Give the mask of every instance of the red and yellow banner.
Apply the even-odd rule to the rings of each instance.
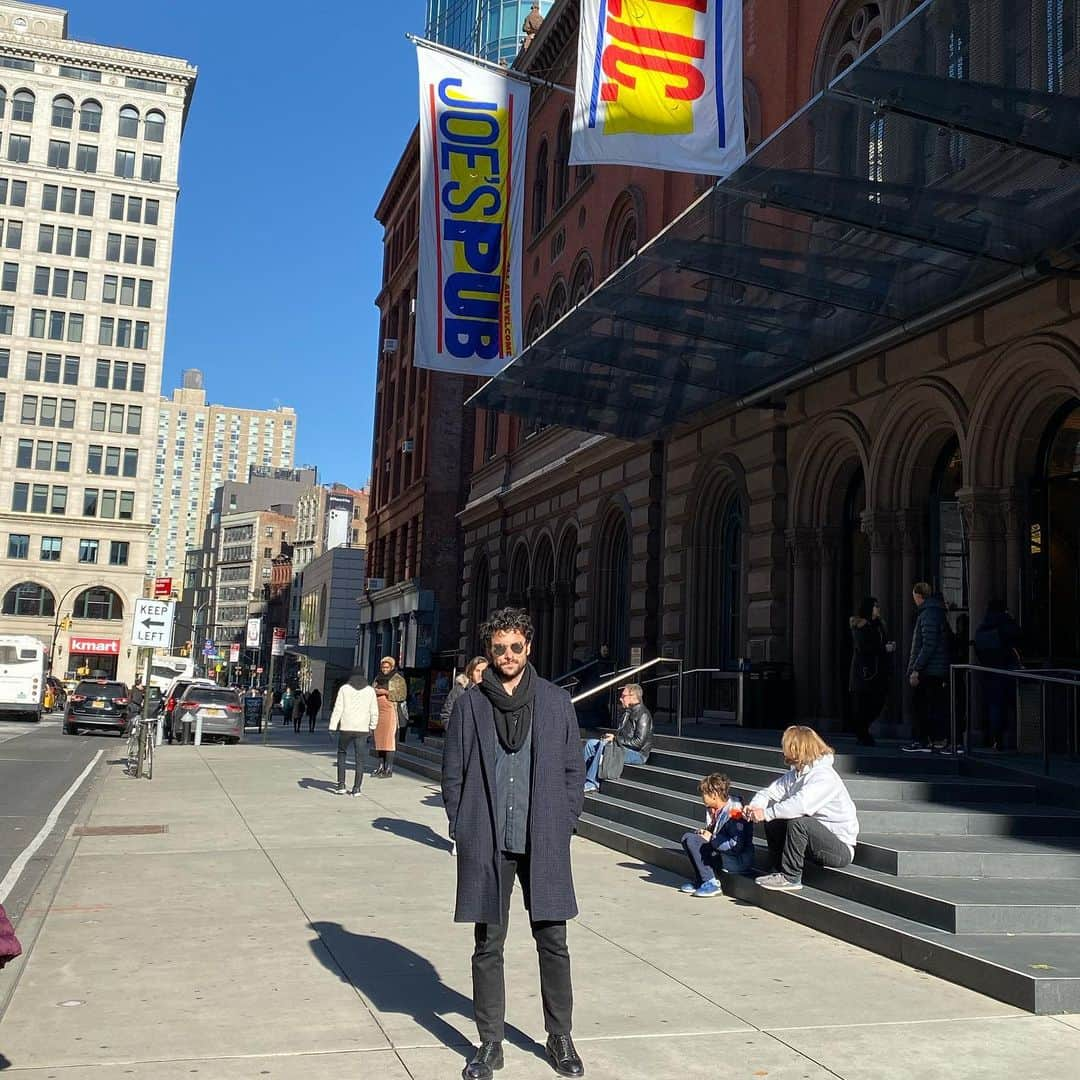
[[[742,77],[742,0],[581,0],[577,85],[571,163],[640,165],[673,171],[727,175],[745,158]]]
[[[418,44],[421,162],[419,264],[414,366],[491,377],[521,350],[520,292],[525,153],[530,89],[500,73]]]

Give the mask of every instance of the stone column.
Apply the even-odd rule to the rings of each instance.
[[[814,598],[813,593],[813,565],[816,546],[813,530],[799,527],[788,531],[787,538],[794,570],[792,603],[793,623],[791,632],[792,652],[796,686],[797,715],[803,717],[811,715],[811,660],[813,635],[817,632],[817,621],[813,615]]]
[[[1021,582],[1025,543],[1029,543],[1029,538],[1026,534],[1028,525],[1026,517],[1025,505],[1020,492],[1010,491],[1005,494],[1001,503],[1001,513],[1004,530],[1005,556],[1004,560],[1005,572],[1005,582],[1004,599],[1013,617],[1018,619],[1021,608],[1022,580]]]
[[[893,512],[879,510],[867,510],[862,513],[861,527],[864,534],[868,537],[870,546],[870,561],[871,593],[886,607],[891,598],[892,563],[896,530],[896,518]],[[856,603],[863,598],[855,597]]]
[[[836,690],[840,676],[836,669],[836,644],[841,628],[838,624],[835,601],[836,593],[836,562],[841,530],[832,527],[820,528],[817,533],[818,559],[820,567],[819,622],[819,716],[832,720],[838,720],[840,714],[837,705]]]

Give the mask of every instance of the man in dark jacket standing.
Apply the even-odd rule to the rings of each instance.
[[[586,770],[584,791],[590,793],[599,790],[599,772],[604,752],[610,753],[611,743],[620,748],[623,757],[622,764],[645,764],[652,749],[653,729],[653,719],[650,712],[643,702],[643,691],[640,685],[632,683],[621,688],[619,698],[621,709],[620,722],[616,733],[606,735],[601,739],[591,739],[586,742],[584,752]],[[605,775],[610,778],[615,774],[605,771]]]
[[[467,1080],[491,1080],[494,1071],[503,1067],[505,996],[503,953],[514,879],[519,880],[538,953],[548,1059],[560,1076],[581,1077],[585,1072],[572,1040],[572,986],[565,922],[577,914],[570,859],[570,839],[583,804],[583,766],[577,720],[567,692],[538,676],[529,662],[533,628],[526,612],[508,608],[495,611],[481,632],[490,664],[476,692],[463,694],[452,709],[444,746],[442,792],[457,856],[457,887],[455,921],[475,923],[472,965],[474,1011],[481,1045],[461,1074]]]
[[[913,600],[919,610],[914,627],[908,666],[908,679],[913,691],[915,718],[914,742],[901,748],[907,752],[946,751],[950,749],[947,734],[948,711],[946,679],[949,674],[951,634],[947,621],[947,611],[943,600],[932,593],[931,586],[923,581],[913,585]]]

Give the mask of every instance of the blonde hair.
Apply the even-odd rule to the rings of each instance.
[[[810,765],[824,756],[835,753],[833,748],[826,743],[814,729],[800,725],[791,725],[783,733],[781,743],[785,760],[790,766],[800,769]]]

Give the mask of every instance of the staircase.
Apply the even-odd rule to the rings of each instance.
[[[803,891],[783,894],[759,889],[751,878],[727,878],[723,884],[727,893],[839,938],[1035,1013],[1080,1012],[1080,809],[1080,793],[992,763],[875,749],[837,755],[836,765],[857,805],[861,829],[854,864],[840,871],[807,864]],[[703,809],[697,791],[698,778],[712,771],[725,772],[744,801],[785,769],[779,748],[749,741],[693,739],[659,735],[647,766],[627,766],[620,780],[604,782],[600,793],[587,796],[578,834],[685,878],[688,866],[679,842],[683,832],[701,827]],[[396,764],[435,781],[440,777],[441,740],[399,746]],[[767,849],[760,828],[755,840],[758,867],[767,867]]]

